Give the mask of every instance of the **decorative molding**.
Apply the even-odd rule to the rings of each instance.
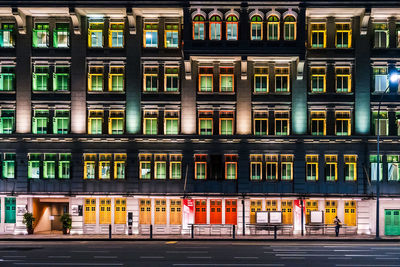
[[[221,12],[216,9],[215,9],[211,11],[210,11],[208,15],[208,18],[209,20],[212,16],[216,15],[221,17],[222,20],[224,17],[222,13],[223,12]]]
[[[225,21],[228,17],[228,16],[232,15],[236,16],[240,21],[240,14],[236,11],[234,9],[230,9],[232,10],[227,11],[224,16]]]
[[[241,80],[247,80],[247,60],[241,60]]]
[[[130,34],[135,35],[136,33],[136,15],[132,8],[127,8],[127,11],[126,11],[128,23],[129,31]]]
[[[304,72],[305,61],[303,60],[302,60],[298,62],[297,69],[297,80],[303,80]]]
[[[266,18],[267,20],[270,16],[274,15],[277,16],[280,21],[281,17],[281,14],[275,10],[274,9],[266,13]]]
[[[18,29],[18,33],[21,34],[26,34],[26,16],[16,8],[13,8],[12,11],[13,17],[15,18]]]
[[[366,12],[362,18],[361,22],[360,33],[362,35],[367,35],[368,30],[368,26],[371,14],[369,13],[371,12]]]
[[[72,24],[74,33],[76,35],[80,35],[81,33],[81,18],[79,14],[78,14],[74,8],[70,8],[69,10],[69,14],[71,19]]]
[[[184,63],[185,74],[185,78],[186,80],[190,80],[192,79],[191,70],[191,60],[185,60]]]
[[[284,12],[282,16],[283,18],[283,19],[287,16],[293,16],[296,20],[297,22],[298,14],[295,12],[290,8],[289,7],[288,11]]]
[[[256,15],[259,15],[262,19],[263,21],[264,19],[264,13],[260,11],[257,9],[253,10],[255,11],[250,12],[249,17],[250,21],[252,17]]]
[[[191,14],[192,18],[192,20],[196,17],[194,16],[200,15],[204,17],[204,19],[207,19],[207,14],[203,11],[198,8],[198,9]]]

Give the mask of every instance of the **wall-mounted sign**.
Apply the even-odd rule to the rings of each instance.
[[[270,211],[269,214],[269,223],[279,224],[282,223],[282,215],[281,211]]]
[[[268,223],[268,212],[266,211],[257,211],[256,214],[256,223],[259,224]]]

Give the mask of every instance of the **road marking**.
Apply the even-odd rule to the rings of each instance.
[[[350,257],[328,257],[328,259],[329,259],[338,260],[336,259],[343,260],[348,260],[353,258]]]
[[[71,256],[48,256],[48,258],[71,258]]]
[[[26,258],[26,256],[3,256],[1,257],[8,258]]]
[[[358,254],[360,255],[355,254],[353,255],[345,255],[343,256],[350,257],[382,257],[382,255],[367,255],[369,254],[364,255]]]
[[[122,266],[125,264],[121,263],[79,263],[72,262],[68,263],[63,263],[57,262],[53,263],[41,262],[37,262],[35,263],[32,262],[28,263],[12,263],[15,265],[34,265],[39,266],[43,265],[50,266],[61,266],[59,265],[66,266]]]
[[[102,251],[94,250],[90,250],[88,251],[70,251],[73,253],[108,253],[111,251]]]
[[[347,264],[336,264],[336,266],[341,267],[399,267],[400,265],[396,264],[398,265],[388,265],[386,264],[382,265],[378,265],[374,264],[370,265],[362,264],[363,265]]]
[[[259,259],[259,257],[252,257],[241,256],[237,257],[233,257],[236,259]]]
[[[199,264],[181,263],[179,264],[173,264],[173,266],[243,266],[243,264],[215,264],[217,263],[209,264]],[[265,266],[263,267],[269,266],[273,266],[277,267],[281,266],[285,266],[285,264],[247,264],[245,265],[250,267],[253,266]]]
[[[288,253],[290,254],[276,254],[277,257],[298,257],[296,256],[301,257],[325,257],[334,256],[334,254],[292,254]]]
[[[210,259],[213,257],[209,256],[187,256],[188,259]]]
[[[140,256],[141,259],[162,259],[166,257],[163,256]]]
[[[303,260],[306,258],[302,257],[283,257],[280,259],[294,260]]]
[[[208,251],[166,251],[166,253],[208,253]]]
[[[176,244],[178,242],[176,241],[170,241],[166,242],[166,244]]]
[[[353,249],[355,250],[349,249],[350,250],[342,249],[336,249],[332,251],[339,252],[367,252],[365,251],[369,252],[372,250],[359,250]]]
[[[111,258],[117,258],[117,256],[94,256],[94,258],[104,259]]]
[[[378,258],[378,257],[375,259],[380,260],[399,260],[399,258]]]

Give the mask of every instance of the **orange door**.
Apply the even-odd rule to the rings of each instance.
[[[210,203],[210,224],[222,224],[222,201],[220,200],[211,200]]]
[[[229,224],[236,225],[237,223],[237,200],[225,200],[225,224]]]
[[[207,201],[205,200],[196,200],[195,203],[195,224],[206,224],[207,222]]]

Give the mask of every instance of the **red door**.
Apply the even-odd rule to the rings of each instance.
[[[229,199],[225,200],[225,224],[229,224],[236,225],[237,223],[237,200],[227,200]]]
[[[210,224],[222,224],[222,201],[220,200],[211,200],[210,203]]]
[[[195,224],[206,224],[207,222],[207,201],[205,200],[196,200],[195,203]]]

